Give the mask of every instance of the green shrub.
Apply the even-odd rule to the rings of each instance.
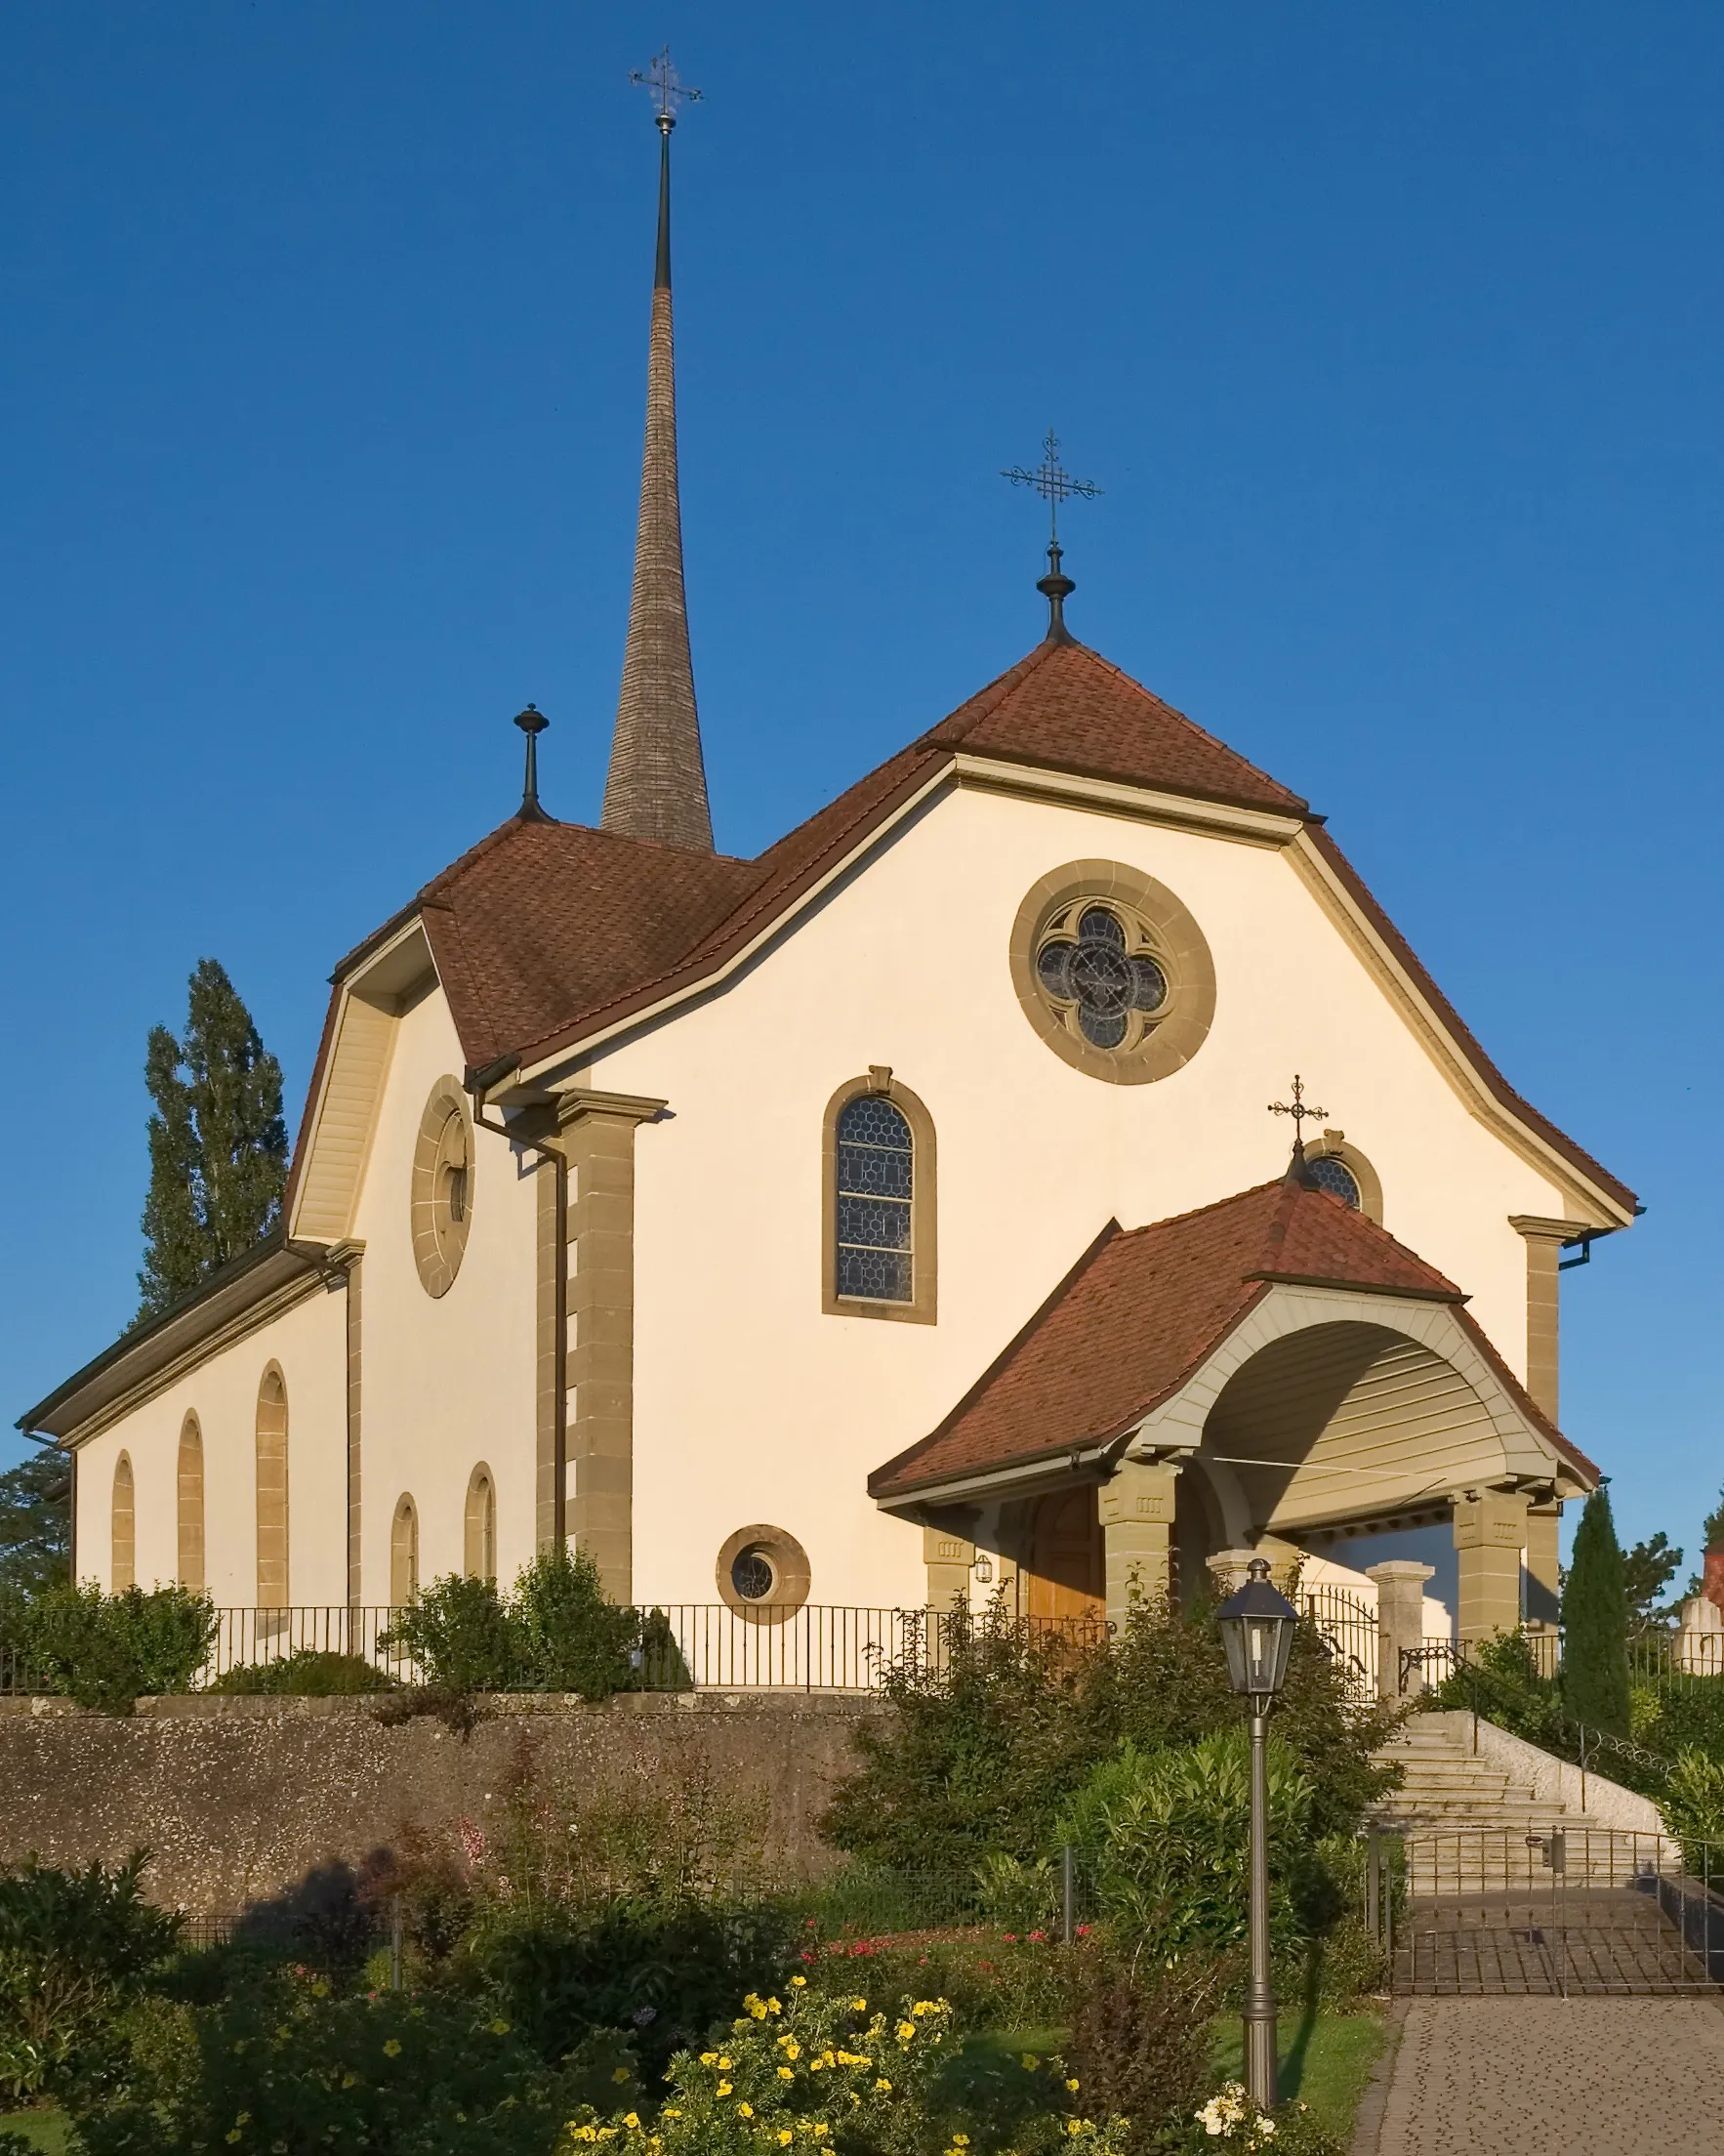
[[[273,1695],[326,1697],[373,1694],[396,1689],[396,1679],[363,1657],[335,1651],[306,1648],[273,1660],[234,1666],[205,1688],[212,1693],[233,1696]]]
[[[140,1850],[125,1864],[109,1869],[97,1862],[78,1872],[29,1864],[0,1879],[0,2088],[16,2102],[53,2094],[99,2075],[111,2049],[114,2018],[121,2006],[173,1951],[179,1938],[179,1922],[145,1902],[140,1889],[145,1855]]]
[[[176,2039],[133,2046],[129,2083],[120,2098],[94,2107],[78,2120],[79,2148],[91,2156],[262,2156],[270,2150],[363,2149],[377,2156],[548,2156],[576,2099],[568,2084],[539,2060],[502,2015],[436,1994],[334,1995],[328,1981],[282,1974],[264,1979],[214,2007],[189,2011]]]
[[[1685,1870],[1709,1886],[1724,1885],[1724,1763],[1693,1748],[1679,1753],[1662,1794],[1662,1809],[1666,1831],[1681,1841]]]
[[[606,1599],[595,1561],[587,1552],[554,1547],[539,1555],[517,1577],[511,1609],[522,1665],[536,1686],[595,1700],[637,1686],[641,1630],[638,1612]]]
[[[1098,1905],[1121,1935],[1154,1964],[1170,1966],[1194,1953],[1207,1962],[1246,1939],[1249,1921],[1250,1765],[1248,1736],[1238,1728],[1214,1733],[1195,1744],[1132,1755],[1129,1780],[1107,1765],[1109,1797],[1093,1817],[1099,1833],[1091,1850]],[[1283,1952],[1307,1938],[1319,1914],[1312,1906],[1312,1783],[1288,1747],[1273,1739],[1268,1748],[1271,1938]]]
[[[552,1548],[521,1570],[510,1596],[501,1596],[494,1583],[458,1575],[442,1576],[423,1591],[380,1638],[380,1646],[414,1656],[431,1690],[453,1697],[516,1688],[572,1693],[594,1701],[640,1686],[644,1654],[640,1614],[606,1599],[595,1562],[587,1552]],[[668,1688],[676,1688],[674,1646],[662,1616],[650,1631],[657,1668],[664,1672]]]
[[[416,1659],[427,1684],[432,1689],[458,1694],[508,1691],[517,1680],[517,1631],[494,1582],[462,1575],[446,1575],[432,1582],[399,1616],[390,1630],[380,1637],[379,1647],[406,1652]]]
[[[627,2033],[648,2083],[658,2080],[676,2052],[696,2040],[751,1986],[770,1987],[793,1957],[794,1921],[764,1905],[739,1910],[713,1908],[654,1909],[617,1902],[590,1916],[564,1907],[494,1912],[477,1924],[468,1950],[472,1969],[501,2011],[547,2059],[560,2059],[596,2031]]]
[[[939,1651],[907,1655],[883,1674],[889,1715],[863,1724],[854,1740],[862,1764],[838,1790],[822,1826],[833,1845],[880,1867],[967,1874],[997,1851],[1029,1862],[1058,1852],[1062,1817],[1094,1771],[1129,1745],[1146,1754],[1242,1725],[1210,1609],[1185,1615],[1143,1603],[1129,1614],[1116,1640],[1083,1641],[1039,1633],[996,1609],[963,1625],[941,1621]],[[1353,1701],[1310,1626],[1301,1624],[1276,1721],[1277,1735],[1297,1759],[1311,1786],[1311,1835],[1355,1832],[1367,1806],[1399,1777],[1372,1758],[1400,1718],[1397,1711]]]
[[[1088,1925],[1069,1947],[1044,1932],[1014,1934],[992,1928],[862,1937],[825,1938],[809,1928],[798,1959],[810,1987],[837,1997],[860,1988],[894,1997],[902,1991],[946,1998],[965,2026],[995,2031],[1065,2026],[1093,1959],[1107,1948],[1101,1934]]]
[[[185,1691],[205,1663],[219,1624],[214,1607],[206,1596],[174,1585],[146,1591],[134,1587],[108,1596],[94,1583],[49,1590],[31,1602],[26,1623],[26,1646],[32,1662],[57,1688],[84,1706],[114,1714],[129,1714],[139,1696]]]
[[[1087,2108],[1128,2122],[1120,2135],[1130,2156],[1145,2156],[1166,2146],[1169,2130],[1185,2127],[1210,2091],[1211,2027],[1224,1976],[1222,1966],[1193,1958],[1172,1970],[1143,1969],[1117,1955],[1094,1956],[1074,2003],[1068,2058]]]

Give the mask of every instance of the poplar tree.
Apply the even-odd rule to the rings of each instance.
[[[155,1315],[194,1290],[223,1265],[241,1256],[277,1223],[288,1158],[280,1065],[266,1050],[246,1007],[218,961],[203,958],[189,977],[187,1023],[182,1040],[161,1024],[151,1029],[146,1050],[145,1082],[155,1108],[148,1121],[150,1182],[143,1219],[145,1245],[140,1320]]]
[[[1624,1737],[1629,1734],[1629,1692],[1627,1647],[1628,1613],[1623,1562],[1606,1489],[1601,1485],[1586,1499],[1562,1597],[1563,1648],[1562,1687],[1565,1710],[1580,1722]]]

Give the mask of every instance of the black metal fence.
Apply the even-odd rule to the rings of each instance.
[[[1528,1828],[1427,1827],[1373,1836],[1368,1863],[1367,1919],[1385,1951],[1397,1993],[1452,1995],[1601,1995],[1717,1994],[1724,1986],[1724,1845],[1679,1842],[1662,1835],[1579,1828],[1559,1817]]]
[[[742,1611],[725,1604],[667,1604],[639,1607],[639,1643],[631,1656],[634,1688],[653,1691],[790,1689],[807,1691],[877,1692],[890,1668],[909,1660],[937,1665],[963,1636],[1002,1622],[986,1610],[969,1613],[914,1608],[805,1604],[788,1613]],[[211,1649],[191,1687],[200,1690],[250,1672],[267,1690],[271,1671],[294,1655],[313,1653],[350,1657],[402,1685],[424,1682],[429,1673],[395,1636],[407,1609],[387,1604],[218,1608]],[[1006,1619],[1006,1628],[1035,1642],[1079,1650],[1104,1642],[1110,1629],[1098,1619]],[[58,1688],[18,1650],[0,1648],[0,1696],[50,1695]]]

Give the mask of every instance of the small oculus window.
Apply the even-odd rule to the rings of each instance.
[[[758,1546],[749,1546],[739,1553],[732,1561],[730,1571],[731,1583],[738,1596],[745,1601],[759,1602],[769,1597],[776,1583],[776,1574],[768,1555]]]

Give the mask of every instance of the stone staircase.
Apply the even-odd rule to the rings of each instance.
[[[1406,1843],[1409,1884],[1416,1893],[1423,1880],[1425,1892],[1486,1892],[1529,1886],[1549,1876],[1550,1836],[1562,1833],[1566,1873],[1571,1881],[1606,1884],[1622,1872],[1625,1881],[1646,1864],[1648,1850],[1635,1838],[1613,1831],[1611,1822],[1517,1784],[1508,1768],[1474,1754],[1465,1734],[1469,1717],[1417,1716],[1375,1757],[1402,1764],[1403,1782],[1375,1807],[1377,1823],[1400,1834]]]

